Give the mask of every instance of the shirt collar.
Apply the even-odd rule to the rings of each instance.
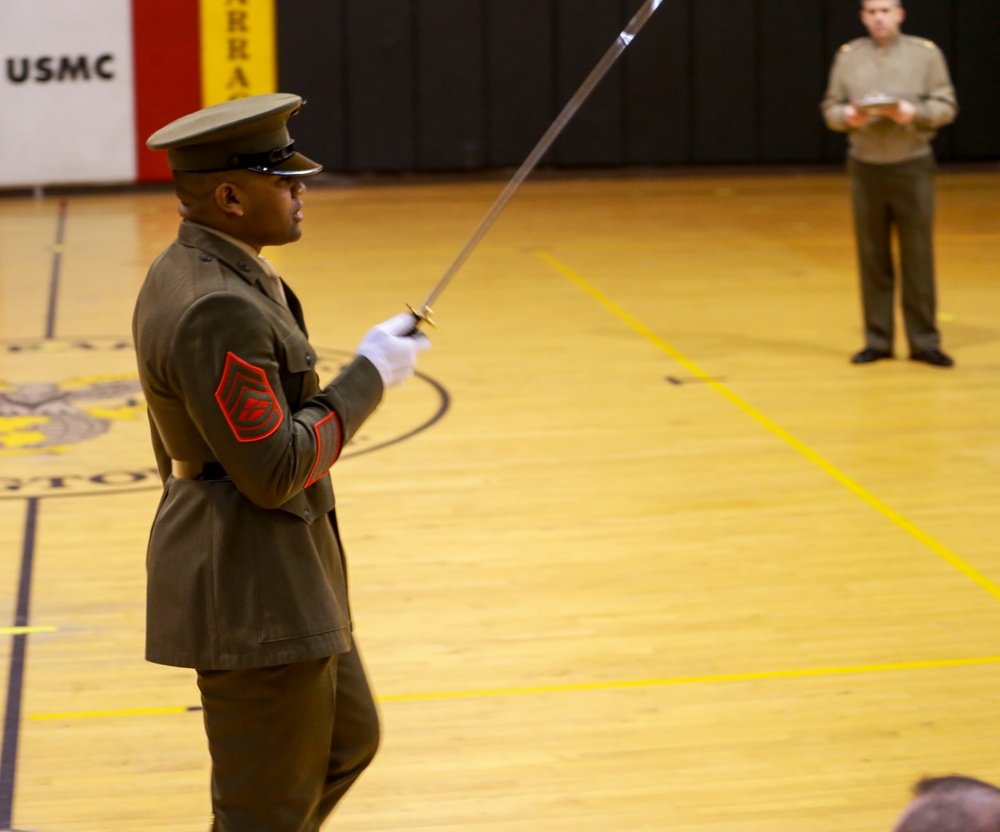
[[[221,238],[235,246],[258,262],[268,277],[276,281],[280,281],[280,276],[271,263],[257,252],[254,248],[247,243],[218,229],[190,220],[185,221]]]

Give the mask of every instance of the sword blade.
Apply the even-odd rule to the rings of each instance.
[[[515,193],[597,85],[660,5],[663,0],[645,0],[642,5],[565,106],[512,177],[473,233],[438,282],[417,309],[410,308],[417,320],[417,327],[421,322],[430,320],[431,308],[450,283]]]

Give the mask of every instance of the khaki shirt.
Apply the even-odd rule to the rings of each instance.
[[[957,113],[956,97],[943,54],[932,41],[900,34],[888,47],[880,47],[869,37],[859,38],[841,47],[834,60],[827,89],[821,107],[827,126],[832,130],[848,133],[850,156],[864,162],[879,164],[896,163],[931,154],[930,143],[938,128],[953,121]],[[862,128],[849,128],[844,117],[845,107],[853,101],[875,94],[895,96],[914,105],[917,114],[912,124],[900,125],[888,118],[876,117]]]
[[[271,299],[287,308],[287,301],[280,276],[269,261],[259,254],[248,244],[243,241],[217,229],[194,222],[190,220],[185,220],[190,224],[198,227],[209,233],[217,236],[230,243],[246,253],[251,258],[255,259],[265,273],[261,280],[261,285],[265,292]]]

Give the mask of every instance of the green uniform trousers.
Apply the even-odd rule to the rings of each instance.
[[[860,275],[866,346],[882,352],[892,352],[894,339],[894,300],[896,283],[892,249],[892,228],[896,230],[899,245],[900,287],[902,314],[911,355],[941,348],[936,321],[936,297],[933,240],[935,158],[928,156],[893,164],[873,164],[848,159]]]
[[[212,800],[214,816],[213,832],[317,832],[330,812],[374,757],[379,743],[379,716],[356,648],[347,654],[287,665],[240,670],[197,671],[212,764]]]

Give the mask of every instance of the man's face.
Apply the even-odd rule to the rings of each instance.
[[[885,44],[894,40],[899,33],[905,16],[904,8],[891,0],[866,0],[861,11],[861,19],[868,31],[870,36],[879,44]]]
[[[244,171],[234,178],[241,187],[244,195],[243,214],[239,221],[240,235],[244,241],[257,248],[287,244],[299,240],[302,234],[300,224],[303,220],[302,207],[302,195],[306,189],[302,176],[283,176]]]

